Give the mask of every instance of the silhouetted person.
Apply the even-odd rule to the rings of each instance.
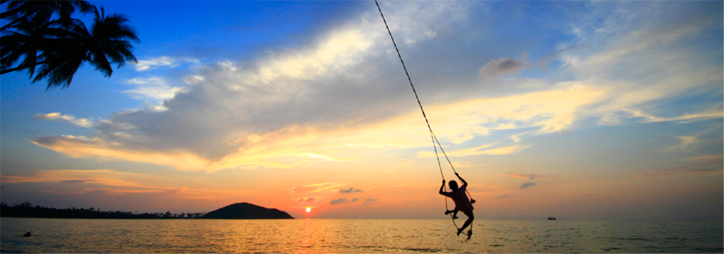
[[[458,175],[456,172],[455,174],[463,184],[459,188],[457,182],[453,180],[449,182],[449,186],[452,192],[444,192],[443,190],[445,186],[445,180],[443,179],[439,194],[449,197],[454,201],[455,205],[454,210],[449,210],[444,213],[446,214],[453,213],[453,219],[456,219],[458,211],[462,211],[468,218],[465,222],[462,227],[458,229],[457,234],[458,235],[466,228],[471,224],[474,219],[473,208],[471,201],[468,197],[466,193],[467,182]],[[472,232],[471,230],[470,230],[468,234],[468,240]]]

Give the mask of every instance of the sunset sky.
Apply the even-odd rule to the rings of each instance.
[[[1,75],[1,200],[8,203],[28,201],[35,205],[146,212],[207,212],[233,203],[246,202],[286,211],[296,218],[444,218],[445,199],[437,193],[442,180],[425,122],[374,1],[90,1],[107,12],[126,14],[142,42],[134,45],[138,63],[125,65],[106,78],[87,64],[79,70],[69,88],[45,90],[46,82],[31,83],[25,71]],[[432,127],[458,172],[468,181],[477,219],[538,219],[552,216],[568,219],[721,219],[723,215],[723,14],[722,1],[380,1]],[[449,166],[442,169],[446,180],[456,179]]]

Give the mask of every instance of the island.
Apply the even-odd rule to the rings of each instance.
[[[236,203],[207,213],[201,218],[208,219],[292,219],[294,218],[287,213],[276,209],[270,209],[244,202],[242,203]]]
[[[234,204],[206,213],[172,213],[168,211],[164,213],[136,213],[124,211],[102,211],[97,208],[67,208],[63,209],[40,206],[34,206],[28,202],[24,202],[20,204],[10,205],[4,202],[0,202],[0,217],[52,218],[96,219],[294,219],[288,213],[275,209],[270,209],[244,202]]]

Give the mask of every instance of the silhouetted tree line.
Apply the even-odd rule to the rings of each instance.
[[[38,206],[34,206],[29,202],[25,202],[11,206],[4,202],[0,202],[0,217],[20,217],[43,218],[79,218],[102,219],[191,219],[200,218],[206,213],[182,213],[178,214],[168,211],[165,213],[136,213],[120,211],[102,211],[96,208],[69,208],[63,209]]]

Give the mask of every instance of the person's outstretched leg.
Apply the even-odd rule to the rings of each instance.
[[[451,213],[453,213],[453,214],[452,218],[455,219],[459,218],[457,216],[458,210],[447,210],[445,213],[445,215],[447,215]]]
[[[464,214],[468,216],[468,218],[460,229],[458,230],[457,235],[458,235],[463,232],[463,230],[469,226],[472,222],[474,219],[474,215],[472,211],[463,211]]]

